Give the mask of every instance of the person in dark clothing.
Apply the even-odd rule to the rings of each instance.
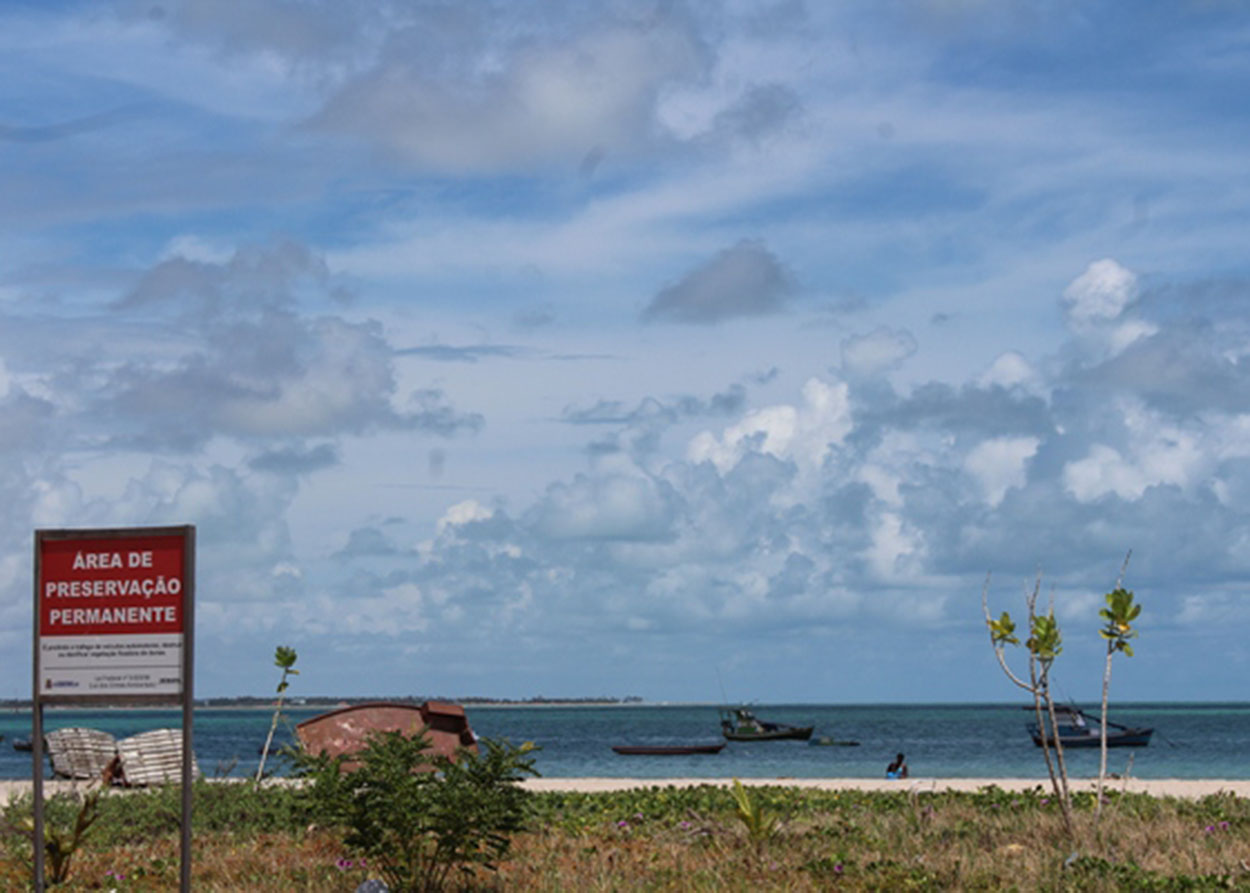
[[[886,775],[886,779],[905,779],[909,777],[909,772],[903,753],[898,753],[895,760],[887,766]]]

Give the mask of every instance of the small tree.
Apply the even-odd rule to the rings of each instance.
[[[983,611],[994,651],[1002,670],[1013,683],[1033,695],[1035,716],[1042,750],[1054,793],[1059,801],[1066,829],[1070,836],[1074,836],[1068,778],[1062,745],[1058,732],[1056,715],[1049,684],[1049,674],[1054,661],[1062,650],[1062,636],[1054,615],[1053,604],[1044,616],[1036,613],[1036,604],[1041,586],[1040,572],[1031,592],[1026,593],[1026,606],[1030,635],[1024,644],[1028,651],[1029,681],[1021,680],[1007,664],[1004,652],[1006,644],[1019,645],[1015,623],[1008,612],[1003,612],[999,619],[992,619],[988,606],[989,574],[983,589]],[[1055,755],[1053,763],[1051,756],[1052,744]]]
[[[276,690],[278,696],[271,724],[262,752],[255,779],[256,783],[260,782],[263,777],[263,770],[281,712],[285,692],[288,687],[288,676],[298,675],[298,670],[293,669],[297,658],[297,653],[293,648],[286,646],[276,646],[274,661],[275,666],[282,670],[282,675]]]
[[[1131,625],[1141,612],[1141,604],[1134,604],[1134,596],[1132,592],[1123,588],[1121,583],[1131,553],[1127,556],[1115,589],[1105,596],[1107,607],[1100,610],[1100,616],[1106,623],[1099,631],[1107,646],[1101,700],[1100,765],[1098,783],[1098,800],[1096,808],[1096,817],[1101,818],[1103,793],[1107,764],[1107,718],[1109,687],[1112,673],[1112,657],[1118,651],[1131,658],[1134,653],[1129,641],[1138,635]]]
[[[437,891],[451,887],[455,870],[467,881],[476,864],[491,869],[510,847],[510,835],[522,828],[527,793],[516,784],[525,774],[536,774],[530,754],[537,748],[528,743],[517,747],[504,741],[480,740],[481,754],[459,749],[454,760],[430,751],[428,738],[391,731],[371,734],[365,749],[351,757],[360,767],[350,773],[342,773],[343,756],[295,755],[297,772],[311,782],[304,790],[312,817],[320,824],[343,827],[347,846],[368,858],[369,865],[378,869],[391,891]]]

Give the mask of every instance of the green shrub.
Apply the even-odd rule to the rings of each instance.
[[[73,858],[83,845],[88,833],[99,817],[99,805],[105,789],[98,787],[84,793],[59,793],[45,800],[43,834],[45,860],[44,865],[44,882],[49,885],[62,884],[68,879]],[[8,804],[3,813],[2,824],[5,830],[16,836],[30,841],[30,846],[22,849],[20,858],[33,868],[35,829],[33,799],[28,794]]]
[[[303,790],[312,816],[325,825],[344,828],[344,844],[364,857],[381,873],[392,891],[439,890],[446,888],[454,870],[470,875],[477,865],[492,869],[510,847],[510,835],[522,828],[527,794],[515,783],[527,774],[534,774],[531,744],[516,747],[505,741],[481,740],[479,754],[461,750],[454,761],[428,752],[429,742],[424,736],[407,737],[395,731],[371,735],[365,749],[353,757],[361,764],[353,773],[342,773],[343,757],[305,756],[296,759],[297,772],[311,783]]]

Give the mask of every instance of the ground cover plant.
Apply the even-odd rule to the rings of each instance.
[[[447,889],[543,891],[584,890],[908,890],[1250,890],[1250,800],[1222,794],[1193,801],[1107,791],[1101,822],[1095,819],[1095,794],[1072,791],[1073,820],[1082,844],[1073,847],[1052,791],[1040,787],[1018,794],[991,787],[974,794],[931,793],[905,788],[890,793],[826,792],[774,786],[745,788],[751,808],[776,820],[767,835],[753,835],[732,789],[707,785],[690,788],[659,787],[619,793],[537,793],[524,795],[524,820],[495,871],[447,878]],[[195,890],[353,890],[368,877],[381,877],[377,866],[344,846],[343,830],[311,823],[301,792],[277,785],[202,783],[195,788]],[[176,887],[178,869],[177,788],[104,796],[93,832],[76,856],[73,872],[64,889],[168,890]],[[0,831],[0,889],[22,889],[29,879],[19,835]],[[5,810],[6,820],[19,816],[23,803]]]

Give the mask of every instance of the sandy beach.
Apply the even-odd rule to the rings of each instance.
[[[779,785],[798,788],[832,791],[841,790],[868,791],[974,791],[991,784],[1010,791],[1026,790],[1039,786],[1049,789],[1050,781],[1045,778],[941,778],[914,777],[906,780],[851,778],[744,778],[740,781],[746,786]],[[1240,797],[1250,797],[1250,780],[1192,779],[1135,779],[1108,779],[1107,786],[1112,789],[1158,796],[1196,798],[1228,791]],[[614,778],[534,778],[523,781],[524,788],[535,791],[601,792],[671,785],[681,787],[709,784],[731,786],[734,779],[670,778],[664,779]],[[1072,791],[1095,790],[1098,779],[1070,779]]]
[[[975,791],[990,784],[1009,791],[1027,790],[1038,786],[1049,788],[1049,779],[1027,778],[937,778],[916,777],[906,780],[851,778],[742,778],[744,786],[777,785],[805,789],[825,790],[934,792],[943,791]],[[686,787],[703,785],[732,786],[732,778],[527,778],[521,785],[528,790],[594,793],[669,786]],[[1240,797],[1250,797],[1250,780],[1206,779],[1109,779],[1108,788],[1163,797],[1199,798],[1224,791]],[[24,780],[0,780],[0,805],[31,790],[31,782]],[[48,779],[44,784],[45,794],[85,788],[87,783]],[[1096,779],[1081,778],[1070,781],[1073,791],[1095,790]]]

